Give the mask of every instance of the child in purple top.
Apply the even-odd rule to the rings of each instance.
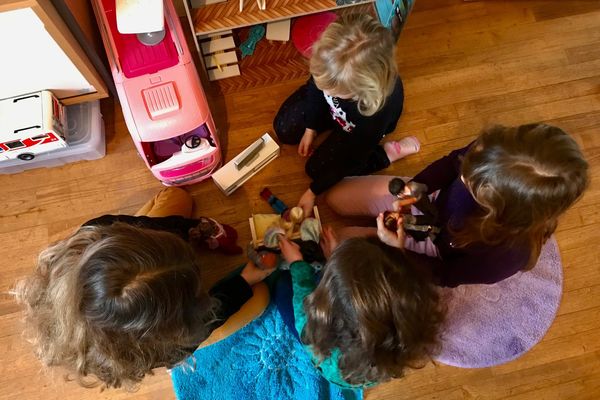
[[[558,217],[581,196],[588,183],[587,164],[576,142],[561,129],[543,124],[531,124],[517,127],[493,126],[483,131],[473,143],[436,161],[415,176],[413,180],[427,185],[429,194],[439,191],[435,200],[442,231],[422,254],[411,253],[421,265],[428,267],[439,285],[453,287],[463,284],[494,283],[505,279],[519,271],[532,268],[536,262],[543,244],[556,229]],[[377,215],[377,228],[347,230],[344,235],[377,234],[384,243],[399,248],[415,249],[401,227],[395,233],[384,227],[382,211],[395,207],[394,197],[386,192],[390,176],[349,177],[335,187],[327,196],[327,202],[338,213],[344,215]]]

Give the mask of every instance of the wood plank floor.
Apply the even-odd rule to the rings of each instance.
[[[415,134],[424,144],[420,153],[395,163],[384,173],[411,175],[445,153],[472,140],[484,123],[516,124],[543,121],[557,125],[572,133],[582,146],[592,167],[592,184],[583,199],[563,217],[557,233],[565,270],[564,295],[557,319],[542,342],[518,360],[493,368],[469,370],[431,364],[403,378],[368,390],[366,399],[600,399],[600,155],[600,1],[554,1],[464,2],[457,0],[418,1],[398,46],[398,60],[406,88],[406,108],[393,138]],[[3,248],[0,266],[0,399],[174,399],[169,376],[162,369],[146,379],[137,392],[87,390],[62,380],[63,371],[43,371],[23,337],[19,309],[7,292],[16,279],[31,270],[38,252],[50,242],[62,238],[92,216],[108,213],[132,213],[161,188],[139,159],[128,135],[118,103],[109,100],[102,103],[107,135],[107,155],[104,159],[0,177],[0,242]],[[288,204],[294,204],[308,184],[302,161],[292,146],[283,146],[281,156],[230,197],[225,198],[211,181],[189,187],[196,200],[196,214],[212,216],[237,228],[243,243],[251,238],[246,218],[253,212],[269,212],[269,206],[258,197],[260,189],[267,185]],[[279,105],[302,81],[298,80],[212,99],[212,108],[221,129],[227,161],[263,133],[271,130],[271,121]],[[242,257],[204,256],[207,284],[214,281],[242,262]],[[335,226],[345,223],[321,204],[322,220]]]

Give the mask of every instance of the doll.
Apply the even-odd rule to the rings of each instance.
[[[295,239],[291,239],[298,244],[304,260],[310,263],[316,263],[321,264],[325,262],[325,258],[322,250],[319,244],[320,238],[320,222],[315,218],[304,218],[303,208],[295,207],[289,210],[288,220],[282,217],[278,223],[271,226],[266,230],[263,241],[263,245],[255,250],[251,244],[248,249],[248,256],[259,268],[270,269],[279,265],[282,269],[286,269],[290,266],[281,261],[279,246],[280,237],[283,236],[290,238],[294,235]],[[296,232],[296,226],[299,226],[299,232]]]
[[[273,194],[269,188],[265,187],[260,191],[260,197],[269,203],[277,214],[258,214],[253,217],[253,223],[258,236],[262,238],[262,245],[258,247],[249,246],[247,250],[248,257],[260,268],[270,269],[276,266],[285,269],[290,266],[281,261],[279,246],[280,234],[299,244],[304,260],[310,263],[325,263],[325,257],[319,244],[320,236],[320,222],[315,218],[305,218],[304,211],[301,207],[289,208],[283,201]]]
[[[393,178],[389,183],[388,188],[390,193],[398,198],[400,207],[399,211],[386,211],[384,214],[384,223],[387,228],[393,231],[398,229],[397,223],[401,216],[404,230],[410,236],[417,241],[422,241],[429,238],[433,241],[441,229],[437,226],[438,218],[438,213],[436,208],[430,201],[427,195],[427,185],[412,181],[405,183],[401,178]],[[411,214],[411,206],[416,208],[420,212],[420,216]]]
[[[212,218],[204,217],[200,217],[197,226],[189,230],[188,234],[191,242],[201,246],[206,246],[210,249],[214,249],[226,254],[230,254],[230,255],[243,253],[243,249],[239,246],[236,243],[238,236],[237,231],[232,227],[226,224],[221,224]]]

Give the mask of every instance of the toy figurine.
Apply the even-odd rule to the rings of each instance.
[[[274,268],[280,265],[281,259],[280,255],[277,251],[269,249],[261,249],[257,250],[250,244],[247,248],[247,256],[255,265],[261,269],[265,270],[269,270]]]
[[[389,183],[388,188],[391,194],[399,198],[400,206],[399,211],[386,211],[384,214],[384,224],[389,230],[396,231],[398,228],[398,221],[401,217],[404,231],[414,239],[418,241],[422,241],[429,238],[433,241],[441,229],[437,226],[438,218],[438,213],[436,208],[430,201],[427,195],[427,185],[412,181],[405,183],[401,178],[393,178]],[[411,214],[411,206],[414,206],[422,215],[415,215]]]
[[[264,187],[260,193],[261,198],[268,202],[271,206],[278,214],[282,214],[288,210],[288,206],[271,192],[268,188]]]
[[[300,226],[304,219],[304,210],[300,207],[293,207],[288,213],[284,213],[280,222],[280,226],[285,229],[286,236],[291,237],[296,229],[297,226]]]
[[[194,228],[191,228],[188,233],[191,242],[201,246],[206,246],[212,250],[217,250],[225,254],[239,254],[243,253],[243,249],[239,246],[236,243],[238,235],[236,229],[226,224],[221,224],[212,218],[204,217],[200,217],[198,225]]]
[[[304,218],[304,213],[301,207],[295,207],[289,210],[289,222],[282,217],[277,222],[273,222],[266,230],[261,245],[255,248],[251,242],[247,250],[248,257],[260,268],[265,269],[271,269],[274,265],[284,269],[289,268],[289,265],[281,260],[280,253],[279,244],[281,236],[286,237],[298,244],[304,261],[321,265],[326,261],[322,250],[319,244],[321,228],[319,220],[315,218]]]
[[[299,207],[294,207],[288,212],[279,218],[277,222],[273,222],[266,230],[264,235],[263,242],[264,246],[271,248],[279,248],[279,235],[283,235],[288,238],[293,239],[295,235],[298,231],[297,227],[301,227],[312,223],[313,219],[318,227],[318,222],[313,218],[309,218],[305,219],[303,209]]]

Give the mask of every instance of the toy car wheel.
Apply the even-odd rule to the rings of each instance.
[[[27,161],[33,160],[35,157],[35,155],[31,153],[22,153],[17,156],[20,160]]]

